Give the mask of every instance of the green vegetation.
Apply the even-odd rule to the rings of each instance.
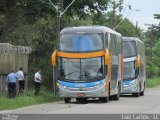
[[[156,77],[155,78],[149,79],[147,79],[146,86],[147,88],[151,88],[155,87],[160,86],[160,78]]]
[[[6,43],[8,42],[14,45],[30,46],[32,48],[32,52],[29,57],[29,67],[28,74],[29,86],[32,87],[32,83],[34,74],[37,70],[38,67],[42,68],[42,73],[44,82],[43,86],[44,86],[50,89],[53,87],[52,79],[52,75],[51,56],[54,50],[56,34],[56,11],[50,3],[46,0],[4,0],[0,6],[0,41]],[[75,26],[100,25],[104,25],[113,28],[123,19],[123,15],[117,15],[118,11],[121,12],[123,4],[123,0],[118,0],[117,2],[113,2],[110,0],[97,0],[99,1],[91,0],[77,0],[65,13],[61,18],[61,24],[60,28],[62,29],[65,27]],[[127,18],[117,29],[117,31],[122,33],[122,35],[129,36],[137,36],[137,33],[135,32],[136,28]],[[59,5],[61,6],[61,12],[73,1],[71,0],[63,0],[63,3]],[[51,0],[56,6],[58,0]],[[141,31],[138,27],[139,35]],[[112,9],[108,10],[111,6]]]
[[[34,91],[32,90],[25,92],[24,95],[20,96],[18,96],[15,98],[7,98],[6,96],[2,95],[0,95],[0,110],[7,110],[19,108],[28,106],[33,105],[45,103],[48,103],[58,101],[60,100],[60,98],[56,96],[53,96],[53,93],[49,91],[44,91],[46,90],[41,91],[40,95],[37,97],[34,96]],[[146,87],[149,88],[151,88],[155,87],[160,86],[160,79],[157,77],[151,79],[147,79]]]
[[[147,73],[147,77],[150,78],[154,78],[156,75],[157,77],[160,76],[160,51],[159,53],[160,49],[160,23],[157,25],[152,25],[154,24],[149,25],[148,29],[146,33],[145,43],[146,47],[146,54],[147,62],[146,60],[147,68],[146,66]],[[160,20],[160,14],[155,14],[154,17],[155,19]]]
[[[34,74],[40,66],[42,69],[43,78],[44,82],[43,86],[51,89],[53,87],[52,80],[52,75],[51,56],[54,50],[56,33],[56,11],[50,3],[46,0],[3,0],[0,6],[0,41],[6,43],[8,42],[14,45],[32,46],[32,52],[29,57],[29,71],[28,75],[29,81],[29,86],[32,86],[31,82],[32,84]],[[115,1],[111,0],[77,0],[64,14],[61,18],[61,24],[60,28],[62,29],[65,27],[75,26],[100,25],[109,26],[107,27],[113,28],[124,19],[124,17],[121,13],[121,11],[126,9],[133,10],[130,4],[129,8],[124,4],[124,0],[119,0]],[[160,44],[160,24],[155,26],[153,25],[149,26],[147,32],[143,33],[141,29],[133,24],[129,19],[125,18],[125,19],[115,30],[119,32],[124,36],[128,37],[141,36],[140,39],[145,42],[146,50],[146,60],[147,78],[152,78],[156,76],[160,76]],[[63,0],[63,3],[60,4],[60,8],[62,12],[73,0]],[[153,17],[158,20],[160,20],[160,13],[155,13]],[[57,0],[50,0],[57,6]]]
[[[34,96],[34,91],[26,91],[28,92],[24,93],[24,95],[15,97],[16,98],[7,98],[6,96],[2,95],[0,95],[0,110],[7,110],[19,108],[27,106],[39,104],[53,102],[60,100],[61,99],[55,96],[54,97],[52,92],[42,91],[41,92],[39,96],[37,97]]]

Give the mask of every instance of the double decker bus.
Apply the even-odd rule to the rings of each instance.
[[[121,34],[116,32],[109,28],[104,26],[81,26],[79,27],[71,27],[65,28],[60,32],[59,37],[58,49],[53,52],[52,57],[52,64],[55,71],[53,76],[56,76],[54,81],[58,82],[58,93],[61,98],[64,98],[65,103],[71,102],[71,98],[76,98],[77,101],[85,101],[89,98],[99,98],[103,102],[108,102],[110,97],[116,100],[119,100],[120,94],[122,89],[123,71],[123,57],[122,38]]]
[[[144,46],[144,42],[139,39],[135,37],[123,37],[123,42],[124,60],[124,73],[123,88],[122,93],[132,94],[133,96],[138,97],[141,95],[142,96],[144,95],[146,79],[145,61],[145,55]]]

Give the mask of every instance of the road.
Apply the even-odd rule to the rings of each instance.
[[[122,96],[119,101],[116,101],[112,100],[107,103],[101,103],[100,101],[94,100],[89,100],[87,104],[78,103],[74,101],[72,103],[68,104],[66,104],[62,101],[53,103],[49,103],[45,104],[31,106],[14,110],[4,111],[0,111],[0,114],[4,113],[23,114],[125,114],[130,113],[135,114],[139,113],[141,114],[154,113],[159,114],[160,112],[160,87],[156,87],[158,88],[152,88],[146,89],[145,95],[141,97],[136,98],[131,96]]]

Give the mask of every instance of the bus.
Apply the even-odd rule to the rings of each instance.
[[[123,71],[123,57],[122,38],[121,34],[116,32],[108,27],[102,26],[81,26],[77,27],[70,27],[62,29],[59,35],[58,49],[53,52],[52,57],[52,63],[54,70],[53,76],[56,76],[54,81],[58,82],[58,93],[61,98],[64,98],[64,103],[70,103],[72,98],[76,98],[77,102],[82,102],[87,101],[88,98],[94,98],[98,99],[102,102],[108,102],[110,97],[115,100],[119,100],[120,94],[122,89]]]
[[[124,73],[123,88],[122,93],[127,94],[131,94],[136,97],[142,96],[144,95],[146,80],[145,60],[144,42],[139,39],[135,37],[123,37],[123,42],[124,60]]]

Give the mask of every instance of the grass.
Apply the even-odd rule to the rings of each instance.
[[[155,87],[160,86],[160,78],[156,77],[149,79],[148,78],[146,84],[147,86],[145,87],[150,88],[151,88]]]
[[[41,92],[39,96],[37,97],[34,96],[34,91],[28,91],[24,93],[25,94],[21,96],[17,96],[14,98],[7,98],[6,96],[2,95],[0,95],[0,110],[9,110],[23,107],[33,105],[39,104],[53,102],[58,101],[61,99],[55,96],[54,97],[52,92],[42,91]]]
[[[26,92],[21,96],[17,96],[14,98],[7,98],[6,96],[2,95],[0,95],[0,110],[8,110],[24,107],[32,105],[40,104],[44,103],[48,103],[58,101],[61,99],[59,97],[53,96],[53,93],[52,92],[43,90],[41,91],[39,96],[37,97],[34,96],[34,92],[35,91],[31,90]],[[147,79],[146,87],[148,88],[152,88],[155,87],[160,86],[160,78],[156,77],[155,78]]]

